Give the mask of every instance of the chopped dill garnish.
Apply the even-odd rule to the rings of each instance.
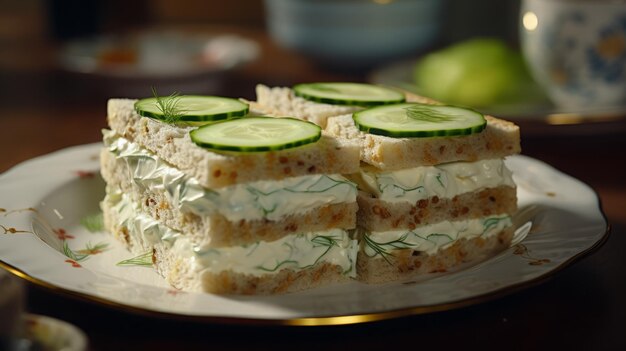
[[[151,89],[154,97],[156,100],[157,106],[163,115],[163,119],[167,124],[175,123],[179,122],[185,111],[181,109],[179,105],[180,101],[180,95],[177,91],[173,93],[168,96],[164,97],[159,96],[156,90],[153,86]]]
[[[140,255],[132,258],[121,261],[116,264],[118,266],[144,266],[148,267],[152,266],[152,252],[147,252],[145,253]]]
[[[407,112],[407,116],[413,119],[426,122],[436,123],[453,121],[458,119],[456,115],[451,115],[446,113],[442,113],[431,107],[427,105],[416,104],[409,107],[403,108]]]

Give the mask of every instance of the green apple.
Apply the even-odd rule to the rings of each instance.
[[[480,107],[511,103],[522,98],[520,94],[528,88],[529,84],[533,84],[532,79],[526,68],[520,53],[510,48],[502,40],[481,38],[465,41],[426,55],[417,62],[414,67],[414,80],[424,95],[449,103],[475,107]]]

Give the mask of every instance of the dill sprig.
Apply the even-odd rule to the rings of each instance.
[[[339,246],[336,239],[338,239],[334,236],[329,236],[319,235],[310,240],[312,241],[311,242],[315,244],[314,247],[325,246],[326,250],[315,260],[314,264],[317,264],[321,258],[325,256],[334,246]]]
[[[181,97],[179,93],[175,92],[166,97],[162,97],[158,95],[156,88],[152,87],[151,89],[154,97],[156,99],[157,107],[163,115],[163,121],[169,124],[179,122],[185,111],[179,107]]]
[[[257,269],[268,272],[275,272],[284,265],[289,264],[293,264],[297,266],[297,261],[289,259],[281,261],[276,261],[275,266],[271,268],[264,267],[260,265],[256,267]]]
[[[483,223],[484,228],[483,233],[484,234],[486,233],[498,225],[500,221],[506,220],[510,218],[509,216],[505,216],[503,217],[494,217],[486,219]]]
[[[150,251],[135,257],[121,261],[116,264],[118,266],[144,266],[148,267],[152,266],[152,251],[151,253]]]
[[[282,261],[276,260],[274,267],[265,267],[261,265],[257,266],[256,265],[256,269],[269,272],[276,272],[285,265],[289,265],[290,264],[302,269],[308,268],[314,266],[334,247],[339,247],[336,236],[317,235],[310,240],[314,248],[319,247],[327,247],[317,258],[313,263],[305,266],[299,266],[299,262],[291,258],[291,253],[288,258]],[[284,245],[288,246],[292,251],[294,250],[293,246],[285,243]]]
[[[414,246],[410,243],[405,241],[410,233],[410,231],[403,234],[400,238],[383,243],[379,243],[370,238],[366,233],[363,236],[365,243],[376,253],[374,256],[380,255],[388,264],[392,264],[389,258],[393,256],[387,249],[386,246],[393,250],[398,249],[405,249]]]
[[[456,120],[458,116],[440,112],[433,108],[427,105],[416,104],[409,107],[406,107],[405,110],[407,112],[407,116],[413,119],[421,121],[434,123],[447,122]]]

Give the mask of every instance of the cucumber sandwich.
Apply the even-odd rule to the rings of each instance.
[[[108,130],[104,131],[104,147],[101,153],[101,172],[107,184],[107,195],[101,203],[106,228],[130,249],[129,257],[146,257],[170,284],[182,290],[232,294],[264,294],[290,292],[355,278],[358,243],[349,231],[356,227],[357,185],[342,175],[357,173],[359,168],[359,148],[357,143],[330,136],[315,124],[298,119],[249,116],[247,104],[238,100],[219,97],[174,95],[137,100],[111,99],[108,103]]]
[[[107,184],[106,195],[101,203],[106,228],[130,249],[129,257],[146,258],[171,285],[182,290],[230,294],[267,294],[291,292],[354,279],[369,283],[411,279],[431,273],[449,271],[509,247],[514,229],[511,218],[516,209],[516,187],[503,159],[520,151],[519,128],[513,124],[469,109],[441,104],[433,100],[374,85],[338,82],[302,84],[289,88],[257,87],[257,102],[211,96],[155,96],[140,100],[112,99],[108,101],[108,130],[103,131],[104,145],[101,155],[101,172]]]
[[[284,88],[257,87],[257,101],[249,104],[255,112],[278,116],[287,114],[317,124],[338,141],[355,141],[359,144],[361,164],[357,172],[344,175],[358,185],[358,203],[357,228],[353,234],[360,244],[357,262],[357,279],[370,283],[412,279],[435,272],[445,272],[489,256],[509,247],[514,230],[511,218],[517,207],[516,186],[504,162],[505,157],[520,152],[520,134],[517,125],[468,109],[444,105],[430,99],[410,94],[400,94],[394,90],[365,84],[335,83],[313,83]]]

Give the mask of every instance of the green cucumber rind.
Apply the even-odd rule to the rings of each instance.
[[[319,97],[301,92],[298,87],[302,86],[309,85],[307,82],[302,84],[296,84],[293,88],[294,95],[310,101],[327,104],[334,105],[353,106],[366,107],[370,107],[395,104],[405,102],[406,98],[403,96],[395,100],[366,100],[368,101],[361,100],[339,99],[327,98],[323,97]],[[398,94],[402,95],[401,93]]]
[[[399,138],[415,138],[436,137],[457,136],[468,135],[482,132],[486,128],[486,124],[473,127],[457,129],[440,130],[418,131],[391,131],[374,127],[369,127],[361,125],[356,122],[355,123],[359,130],[371,134]]]
[[[359,114],[367,111],[365,110],[353,113],[352,118],[357,128],[361,131],[371,134],[397,138],[415,138],[438,137],[460,136],[469,135],[482,132],[487,126],[487,121],[482,113],[479,112],[472,109],[450,105],[433,105],[439,107],[448,107],[459,108],[470,111],[480,116],[482,120],[482,123],[470,127],[451,129],[429,130],[419,131],[413,130],[409,131],[403,130],[392,130],[369,126],[359,123],[358,116]]]
[[[232,118],[246,116],[249,112],[249,105],[236,99],[231,99],[242,104],[243,108],[239,110],[215,114],[205,115],[182,115],[177,118],[177,121],[184,122],[209,122],[225,120]],[[149,98],[141,99],[135,102],[134,107],[136,113],[143,117],[147,117],[161,121],[167,121],[168,119],[160,113],[155,113],[143,110],[140,107],[141,103],[155,98]],[[197,95],[184,95],[190,97],[204,97]],[[220,98],[227,99],[227,98],[220,97]]]
[[[190,131],[190,138],[195,144],[201,147],[217,151],[225,151],[239,153],[250,153],[274,151],[279,151],[293,148],[317,142],[322,137],[322,128],[313,123],[290,117],[282,117],[280,118],[295,120],[299,122],[304,122],[316,127],[317,133],[309,138],[305,138],[290,142],[271,145],[259,146],[239,146],[218,144],[202,141],[194,135],[202,132],[201,127]],[[253,117],[256,118],[275,118],[273,117]],[[219,123],[223,123],[227,121],[220,121]]]

